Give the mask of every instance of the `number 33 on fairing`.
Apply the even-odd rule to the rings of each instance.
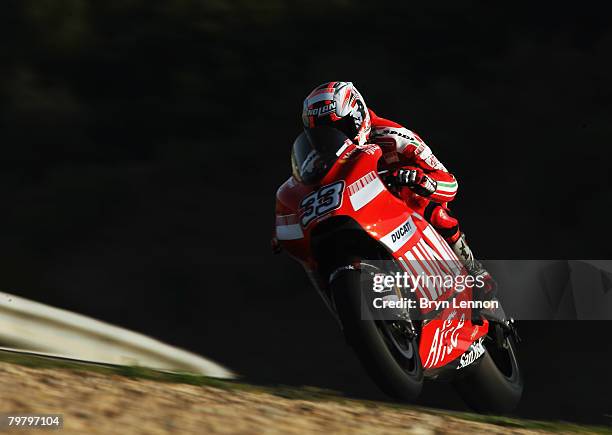
[[[344,181],[339,181],[322,187],[318,190],[304,197],[300,204],[301,225],[305,227],[314,220],[338,208],[342,205],[342,196],[345,184]]]

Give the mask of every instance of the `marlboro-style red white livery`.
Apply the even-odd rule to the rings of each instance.
[[[301,264],[340,325],[348,342],[354,349],[369,374],[384,392],[400,400],[413,400],[420,393],[424,378],[452,379],[467,403],[475,409],[490,412],[504,412],[516,407],[522,392],[522,378],[516,357],[516,336],[511,321],[474,316],[475,310],[468,304],[472,299],[472,285],[446,287],[438,281],[419,280],[418,277],[437,276],[452,277],[456,282],[467,283],[467,272],[447,242],[420,214],[417,202],[413,208],[393,185],[393,175],[385,169],[383,151],[379,145],[355,142],[333,127],[308,128],[295,140],[291,154],[292,175],[277,191],[274,248],[286,251]],[[404,273],[415,279],[413,289],[394,287],[392,291],[375,292],[372,283],[377,275]],[[393,316],[379,317],[372,300],[380,306],[384,301],[403,300],[432,301],[431,305],[392,310]],[[434,302],[450,302],[445,306],[436,308]]]

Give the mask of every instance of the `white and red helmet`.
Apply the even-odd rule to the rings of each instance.
[[[305,127],[310,128],[321,126],[333,127],[341,131],[358,144],[363,145],[367,141],[371,128],[371,122],[369,112],[361,95],[351,82],[334,81],[325,83],[315,88],[305,99],[303,105],[302,119]]]

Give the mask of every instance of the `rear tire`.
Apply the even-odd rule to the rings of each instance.
[[[362,319],[361,303],[365,300],[361,291],[361,283],[362,275],[359,270],[348,270],[332,280],[331,289],[335,305],[343,326],[343,331],[348,342],[352,347],[369,375],[383,392],[396,399],[404,401],[412,401],[417,398],[421,391],[423,383],[423,370],[419,355],[417,341],[413,339],[402,343],[403,348],[398,347],[398,341],[390,332],[390,328],[394,326],[394,322],[374,320],[368,310],[364,310]]]
[[[495,342],[485,346],[487,350],[479,363],[473,367],[466,368],[465,376],[454,380],[455,387],[468,406],[481,413],[506,413],[513,410],[518,404],[522,395],[523,387],[523,380],[516,356],[516,344],[512,337],[505,338],[508,349],[498,349]]]

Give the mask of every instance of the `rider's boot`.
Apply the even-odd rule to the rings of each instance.
[[[451,244],[451,248],[464,265],[468,273],[476,279],[475,287],[479,287],[482,291],[480,296],[490,300],[494,295],[496,288],[496,283],[490,274],[479,261],[475,258],[473,253],[466,241],[465,233],[460,236],[455,242]]]
[[[486,300],[492,300],[495,296],[497,284],[490,274],[478,260],[477,261],[466,241],[465,233],[461,235],[451,246],[454,252],[461,261],[467,270],[469,274],[475,278],[475,282],[472,288],[473,301]],[[485,309],[476,307],[472,309],[471,319],[474,324],[482,324],[482,318],[492,319],[496,319],[500,316],[495,314],[496,310]]]

